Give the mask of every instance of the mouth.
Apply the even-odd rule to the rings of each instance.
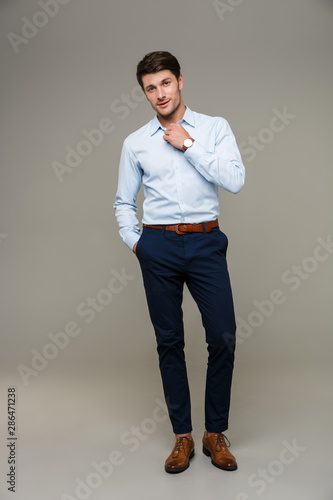
[[[158,106],[162,108],[165,108],[168,104],[170,101],[170,100],[166,101],[165,101],[161,103],[158,103]]]

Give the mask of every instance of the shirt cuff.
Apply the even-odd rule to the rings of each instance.
[[[126,236],[124,240],[127,246],[133,251],[133,248],[135,244],[140,238],[141,235],[139,234],[135,231],[129,231],[126,235]]]

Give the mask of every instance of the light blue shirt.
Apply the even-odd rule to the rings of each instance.
[[[219,215],[218,186],[235,194],[244,186],[245,170],[235,138],[227,121],[220,117],[212,117],[194,112],[187,107],[183,118],[179,122],[194,140],[193,145],[184,152],[176,148],[162,138],[165,130],[156,116],[147,124],[128,136],[124,141],[120,160],[118,188],[114,205],[122,239],[132,249],[140,236],[139,222],[137,216],[136,198],[142,183],[144,189],[143,224],[161,224],[198,223],[215,220]]]

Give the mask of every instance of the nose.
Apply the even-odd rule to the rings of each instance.
[[[157,86],[157,96],[159,100],[163,100],[165,97],[165,90],[163,86],[159,86],[158,88]]]

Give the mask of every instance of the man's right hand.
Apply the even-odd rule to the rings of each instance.
[[[136,256],[136,252],[137,242],[136,242],[133,247],[133,251]]]

